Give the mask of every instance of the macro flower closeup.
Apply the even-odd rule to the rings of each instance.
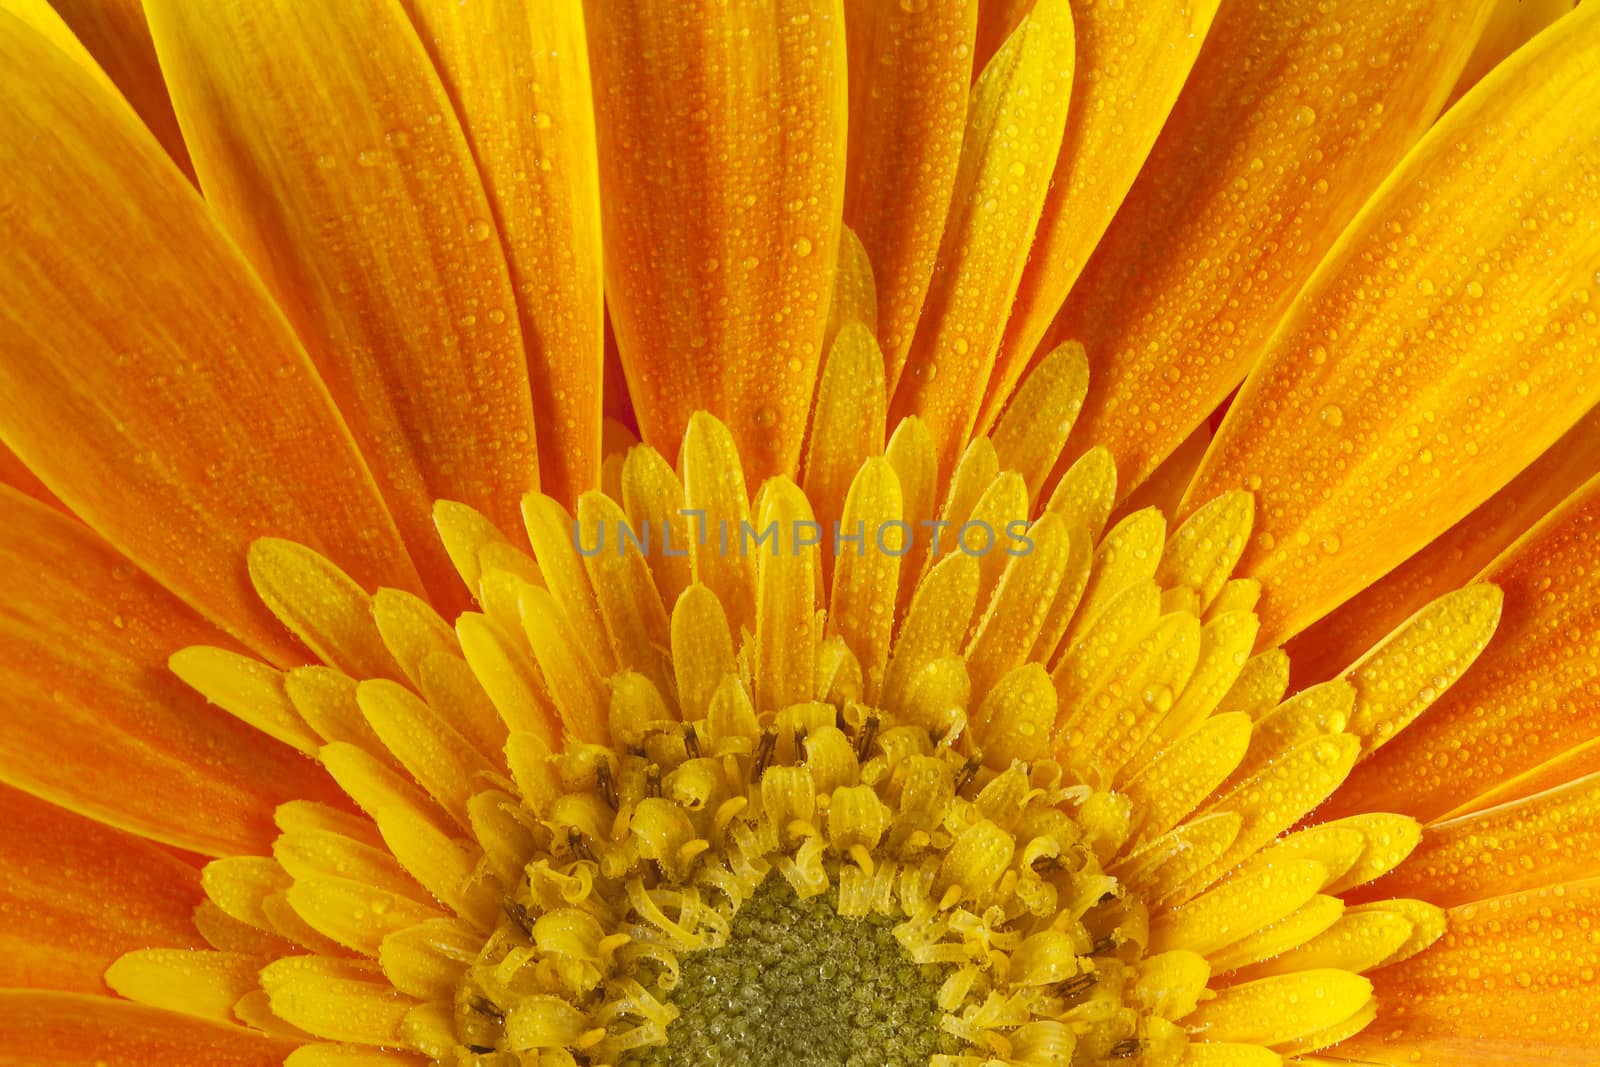
[[[944,1067],[1600,1064],[1600,5],[1519,0],[0,0],[0,1067]]]

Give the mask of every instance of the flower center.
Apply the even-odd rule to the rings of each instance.
[[[936,996],[947,967],[913,964],[893,935],[893,921],[878,915],[846,919],[837,912],[837,893],[802,900],[782,878],[768,878],[736,914],[724,946],[688,955],[667,1002],[679,1012],[663,1047],[638,1050],[623,1060],[623,1067],[689,1067],[701,1064],[790,1064],[796,1067],[924,1067],[935,1052],[953,1052],[955,1043],[940,1031]]]
[[[508,752],[537,832],[499,923],[457,990],[455,1031],[469,1050],[523,1053],[556,1048],[623,1065],[929,1063],[934,1055],[1014,1055],[1019,1048],[1088,1046],[1101,1054],[1144,1047],[1150,1037],[1143,1013],[1122,1005],[1127,965],[1140,957],[1145,914],[1100,867],[1093,826],[1120,807],[1110,795],[1064,784],[1055,764],[990,766],[959,729],[902,723],[857,701],[810,701],[758,714],[738,676],[730,674],[715,688],[703,717],[686,723],[664,717],[659,694],[640,678],[617,680],[610,723],[621,749],[593,744],[557,756],[537,746]],[[1095,1009],[1070,1029],[1060,1017],[1084,1003],[1108,975]]]

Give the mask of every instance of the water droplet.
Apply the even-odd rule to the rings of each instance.
[[[1481,298],[1484,294],[1484,288],[1482,284],[1475,280],[1467,282],[1464,287],[1466,294],[1474,299]]]
[[[1320,546],[1325,553],[1330,555],[1337,554],[1340,550],[1342,546],[1342,539],[1335,533],[1331,533],[1324,536],[1320,542]]]
[[[800,257],[806,257],[812,252],[813,248],[812,242],[807,238],[802,236],[796,239],[793,244],[793,250],[796,255]]]
[[[538,129],[542,130],[550,128],[553,121],[550,114],[546,112],[541,111],[535,113],[533,117],[534,126]]]
[[[358,151],[357,160],[358,165],[365,167],[373,167],[377,165],[379,161],[379,152],[375,149],[369,148]]]
[[[492,234],[492,226],[484,219],[472,219],[467,226],[467,233],[470,238],[479,241],[485,240]]]
[[[1317,116],[1315,111],[1308,106],[1302,105],[1296,109],[1293,115],[1293,120],[1294,124],[1300,127],[1308,127],[1316,121]]]
[[[1321,421],[1330,427],[1337,428],[1343,425],[1344,419],[1344,413],[1341,407],[1335,404],[1328,404],[1322,408],[1320,415]]]

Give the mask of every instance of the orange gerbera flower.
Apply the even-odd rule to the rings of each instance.
[[[1600,716],[1600,7],[1514,0],[1123,3],[1119,0],[252,0],[1,0],[0,563],[7,578],[0,614],[0,1064],[538,1067],[1429,1064],[1600,1063]]]

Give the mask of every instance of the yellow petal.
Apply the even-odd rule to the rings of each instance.
[[[372,1045],[397,1045],[401,1020],[414,1003],[390,987],[376,966],[355,961],[313,957],[289,957],[269,964],[260,974],[261,986],[269,995],[273,1012],[279,1017],[317,1036]]]
[[[1165,833],[1194,810],[1196,806],[1225,780],[1244,756],[1250,736],[1250,722],[1247,716],[1235,712],[1213,716],[1158,754],[1126,785],[1125,790],[1133,802],[1135,825],[1134,843],[1138,844]]]
[[[694,580],[707,586],[729,613],[734,634],[751,625],[754,583],[752,562],[738,548],[738,540],[750,517],[750,504],[741,470],[740,452],[726,424],[704,413],[696,413],[689,421],[680,458],[680,473],[685,487]]]
[[[415,0],[406,4],[454,105],[486,189],[508,263],[527,353],[541,489],[571,507],[579,493],[598,484],[600,470],[603,321],[599,185],[590,79],[581,4],[559,0],[500,0],[476,5],[436,0]]]
[[[451,725],[408,690],[393,681],[369,680],[361,682],[357,692],[359,706],[378,737],[406,770],[437,802],[463,825],[467,825],[467,803],[471,796],[488,784],[493,772],[487,761]]]
[[[671,457],[694,410],[706,409],[728,422],[753,477],[795,471],[830,302],[843,199],[847,105],[844,13],[836,0],[782,0],[775,9],[717,6],[686,9],[675,3],[622,4],[595,0],[585,3],[598,126],[608,305],[644,440]],[[668,84],[685,91],[660,92]]]
[[[262,602],[322,661],[359,677],[400,677],[399,668],[385,646],[373,616],[371,598],[352,579],[325,557],[294,542],[276,538],[262,538],[251,545],[246,559],[251,581]]]
[[[887,459],[868,459],[854,478],[844,503],[842,529],[851,537],[858,529],[864,541],[847,547],[841,542],[841,552],[835,564],[827,621],[827,635],[840,635],[861,664],[867,702],[877,701],[887,666],[900,573],[900,552],[909,547],[909,535],[890,524],[903,522],[900,485]]]
[[[207,12],[181,0],[154,0],[146,6],[153,37],[206,199],[294,324],[372,466],[401,531],[436,592],[460,599],[430,519],[434,499],[450,496],[478,508],[504,530],[514,530],[520,496],[538,481],[528,371],[512,287],[488,198],[445,89],[400,5],[358,0],[332,7],[236,7]]]
[[[721,602],[706,586],[697,583],[689,587],[675,604],[671,621],[671,647],[676,675],[678,698],[687,718],[697,718],[706,715],[713,694],[725,678],[736,670],[733,641]]]
[[[1345,912],[1345,904],[1336,897],[1318,894],[1286,917],[1266,925],[1231,945],[1213,954],[1212,961],[1216,972],[1220,974],[1231,972],[1261,960],[1269,960],[1314,938],[1332,926]]]
[[[1347,674],[1357,688],[1357,702],[1348,729],[1364,739],[1364,751],[1370,753],[1406,727],[1459,678],[1489,644],[1500,615],[1502,596],[1497,587],[1479,583],[1443,597],[1427,606],[1358,663]]]
[[[1310,860],[1286,860],[1231,879],[1194,900],[1153,920],[1151,930],[1151,948],[1155,951],[1182,948],[1207,955],[1295,912],[1315,895],[1327,876],[1322,865]]]
[[[887,357],[887,381],[891,391],[899,380],[934,269],[962,150],[962,125],[954,118],[965,113],[972,68],[972,47],[979,2],[968,0],[926,5],[915,11],[876,0],[846,0],[850,68],[849,145],[844,215],[872,264],[877,296],[876,330]]]
[[[882,353],[868,328],[859,322],[846,324],[834,340],[824,364],[811,423],[801,484],[816,511],[816,518],[826,532],[825,544],[832,544],[831,528],[843,512],[845,497],[864,459],[881,454],[884,445],[886,396]]]
[[[1372,983],[1363,977],[1339,970],[1315,970],[1257,980],[1226,988],[1183,1021],[1185,1026],[1215,1040],[1273,1044],[1304,1037],[1342,1022],[1362,1009],[1372,997]]]
[[[758,549],[756,623],[756,694],[758,711],[775,710],[812,699],[818,627],[815,605],[820,553],[820,537],[807,498],[793,482],[780,478],[770,483],[758,524],[763,536],[771,537],[771,547]]]
[[[1254,517],[1254,499],[1249,493],[1236,490],[1219,496],[1194,512],[1170,537],[1163,553],[1157,578],[1164,588],[1179,585],[1188,586],[1198,592],[1201,608],[1208,608],[1228,579],[1244,550]]]
[[[292,643],[255,599],[238,564],[242,551],[258,533],[290,537],[335,559],[360,582],[416,589],[417,580],[372,481],[298,342],[192,189],[107,84],[7,13],[2,15],[0,48],[11,82],[24,86],[0,118],[0,158],[8,175],[0,210],[14,219],[0,271],[0,322],[13,340],[0,355],[0,436],[61,500],[161,582],[260,650],[285,662],[293,659]]]
[[[1200,889],[1266,844],[1326,799],[1347,776],[1356,759],[1360,741],[1348,734],[1335,734],[1304,741],[1223,796],[1207,810],[1208,814],[1237,813],[1243,820],[1240,832],[1225,854],[1194,878],[1188,889]]]
[[[1031,372],[1008,404],[993,433],[993,441],[1002,469],[1020,472],[1027,483],[1030,501],[1037,500],[1046,478],[1053,469],[1083,402],[1089,385],[1087,363],[1081,346],[1069,342],[1055,349]]]
[[[670,668],[665,655],[670,639],[669,619],[646,559],[661,549],[648,540],[648,531],[641,531],[646,540],[638,544],[625,540],[628,521],[620,506],[606,495],[592,489],[578,498],[578,524],[587,529],[609,530],[611,544],[598,553],[585,556],[584,562],[618,668],[636,672],[648,678],[660,690],[670,690]]]
[[[1564,21],[1511,60],[1432,129],[1370,202],[1308,284],[1239,395],[1190,490],[1190,504],[1234,485],[1259,483],[1257,530],[1241,569],[1264,582],[1262,641],[1275,643],[1303,628],[1461,518],[1552,444],[1600,399],[1600,321],[1591,305],[1600,250],[1592,228],[1600,217],[1600,193],[1590,163],[1600,135],[1582,116],[1588,100],[1600,90],[1600,68],[1593,61],[1600,14],[1589,8]],[[1518,195],[1485,197],[1485,189],[1516,189]]]
[[[637,445],[626,452],[621,478],[621,498],[630,524],[635,530],[654,533],[659,549],[646,555],[663,603],[672,605],[690,584],[692,573],[689,557],[692,535],[688,518],[682,513],[685,506],[685,490],[676,473],[655,449]]]
[[[1067,451],[1069,456],[1092,444],[1107,445],[1117,458],[1125,492],[1138,484],[1225,399],[1256,360],[1298,290],[1377,185],[1437,114],[1481,27],[1488,0],[1444,6],[1417,0],[1391,5],[1343,0],[1288,8],[1223,4],[1155,147],[1046,339],[1080,339],[1089,353],[1095,387]]]
[[[1039,0],[984,70],[973,88],[961,158],[933,276],[891,410],[895,415],[920,414],[933,430],[942,471],[952,469],[977,418],[983,394],[973,384],[988,379],[1056,163],[1073,83],[1073,19],[1067,0]]]
[[[878,328],[877,298],[872,263],[866,250],[853,230],[846,226],[842,228],[827,325],[824,337],[823,352],[828,351],[841,328],[851,322],[860,322],[876,337]]]
[[[1193,673],[1167,714],[1157,723],[1148,739],[1128,762],[1123,773],[1143,771],[1169,744],[1188,735],[1192,728],[1214,712],[1241,710],[1232,706],[1222,707],[1223,697],[1231,690],[1246,664],[1257,630],[1256,618],[1245,610],[1220,614],[1206,622],[1201,631],[1199,657]]]

